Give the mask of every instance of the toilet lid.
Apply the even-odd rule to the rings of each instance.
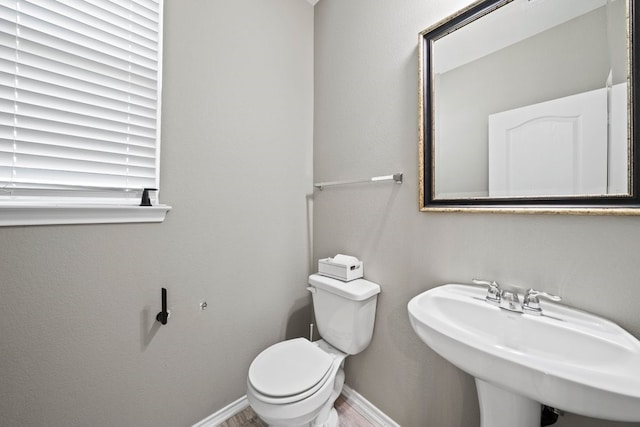
[[[248,377],[253,387],[262,394],[275,397],[281,397],[290,396],[302,393],[318,384],[326,375],[333,365],[334,356],[323,351],[316,345],[303,338],[298,338],[278,343],[268,348],[258,355],[250,366]]]

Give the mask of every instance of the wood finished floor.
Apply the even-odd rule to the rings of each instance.
[[[379,427],[371,423],[346,402],[341,395],[336,401],[335,407],[339,415],[339,427]],[[252,409],[248,407],[240,413],[220,424],[220,427],[267,427],[266,423],[259,419]]]

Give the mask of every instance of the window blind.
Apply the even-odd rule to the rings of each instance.
[[[161,0],[0,0],[0,203],[25,200],[115,203],[139,203],[140,192],[133,190],[158,186],[161,28]]]

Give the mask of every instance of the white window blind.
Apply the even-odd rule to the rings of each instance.
[[[0,210],[4,204],[27,202],[125,204],[140,204],[141,188],[158,188],[161,39],[161,0],[0,0]]]

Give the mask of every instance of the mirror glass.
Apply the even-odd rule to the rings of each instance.
[[[631,9],[627,0],[491,0],[478,2],[421,34],[421,208],[440,205],[524,205],[539,204],[565,206],[637,204],[633,188],[632,80]]]

